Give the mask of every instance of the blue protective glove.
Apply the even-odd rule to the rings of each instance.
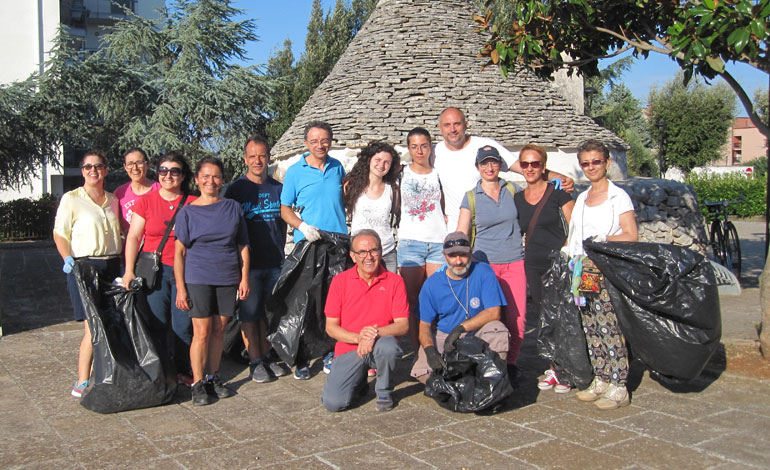
[[[62,271],[67,274],[71,273],[75,263],[73,257],[69,256],[64,259],[64,264],[62,268]]]
[[[557,178],[554,178],[549,181],[555,185],[555,188],[553,189],[561,189],[561,185],[562,183],[561,179]]]

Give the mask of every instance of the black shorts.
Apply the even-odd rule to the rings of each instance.
[[[217,315],[231,317],[234,315],[238,291],[238,286],[216,286],[201,284],[186,284],[189,299],[191,304],[189,314],[191,318],[206,318]]]

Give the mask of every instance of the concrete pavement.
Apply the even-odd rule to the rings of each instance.
[[[590,404],[578,402],[573,393],[562,395],[536,389],[536,379],[547,365],[537,357],[534,341],[527,337],[521,360],[523,376],[521,391],[508,401],[502,412],[492,415],[469,415],[447,412],[423,395],[421,385],[407,380],[406,362],[398,371],[397,408],[384,414],[375,412],[372,389],[356,408],[339,414],[326,413],[319,400],[326,377],[315,363],[310,381],[297,381],[288,376],[268,385],[250,382],[245,366],[224,361],[222,374],[238,395],[205,407],[191,407],[189,390],[181,386],[174,401],[166,406],[102,416],[82,408],[69,394],[75,377],[76,353],[83,326],[72,321],[60,260],[50,243],[0,248],[0,300],[4,314],[0,353],[0,464],[1,468],[247,468],[314,469],[436,468],[440,469],[511,468],[517,469],[598,468],[645,469],[653,468],[704,469],[767,468],[770,461],[770,380],[724,371],[716,360],[703,375],[687,386],[667,388],[654,380],[639,362],[632,365],[632,405],[603,413]],[[721,298],[725,343],[752,341],[751,325],[759,322],[758,292],[749,287],[739,296]],[[742,281],[746,286],[757,281],[752,267]],[[750,223],[739,231],[753,232],[757,223]],[[745,259],[745,266],[756,262]]]

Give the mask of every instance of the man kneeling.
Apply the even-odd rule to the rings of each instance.
[[[441,370],[445,365],[440,352],[454,350],[458,339],[466,334],[471,334],[487,342],[492,350],[505,360],[508,350],[509,331],[501,321],[501,308],[506,305],[504,294],[491,267],[484,263],[471,262],[471,247],[467,236],[461,232],[454,232],[446,236],[443,246],[443,253],[447,263],[446,268],[442,268],[427,279],[422,288],[419,297],[420,320],[419,338],[421,346],[418,352],[418,358],[411,371],[411,376],[425,384],[432,370]],[[431,329],[435,319],[437,323],[435,339]]]
[[[335,412],[346,409],[362,386],[367,386],[366,379],[367,368],[377,369],[375,388],[377,397],[376,406],[377,411],[386,411],[393,408],[391,375],[402,352],[396,337],[407,333],[409,309],[403,279],[398,275],[390,272],[380,265],[382,255],[380,238],[375,231],[364,228],[352,237],[350,255],[355,263],[354,267],[341,273],[332,279],[325,306],[326,332],[337,341],[335,348],[335,358],[322,395],[322,403],[327,410]]]

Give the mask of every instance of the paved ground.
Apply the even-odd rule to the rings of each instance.
[[[82,327],[72,321],[59,259],[51,245],[30,244],[23,247],[0,247],[0,304],[5,312],[0,350],[0,467],[7,468],[248,468],[320,469],[391,468],[609,468],[642,469],[652,468],[703,469],[767,468],[770,461],[770,381],[730,372],[715,364],[689,386],[670,389],[653,380],[639,363],[632,364],[632,405],[615,411],[600,412],[591,404],[579,403],[572,393],[563,396],[537,390],[535,382],[545,365],[537,356],[531,337],[524,343],[522,388],[498,414],[487,416],[456,414],[443,410],[422,394],[420,385],[406,380],[406,368],[399,370],[398,405],[391,413],[374,412],[372,391],[355,409],[339,414],[326,413],[318,402],[326,378],[316,363],[312,381],[300,382],[287,377],[268,385],[249,382],[243,366],[226,361],[222,374],[239,394],[208,407],[190,407],[188,389],[180,389],[173,403],[166,406],[111,415],[99,415],[86,410],[68,395],[75,376],[75,357]],[[751,328],[760,321],[756,287],[745,289],[741,296],[722,297],[724,342],[747,342],[757,337]],[[760,223],[740,224],[745,256],[750,259],[753,233],[764,233]],[[748,260],[744,285],[754,285],[762,264],[760,258]]]

